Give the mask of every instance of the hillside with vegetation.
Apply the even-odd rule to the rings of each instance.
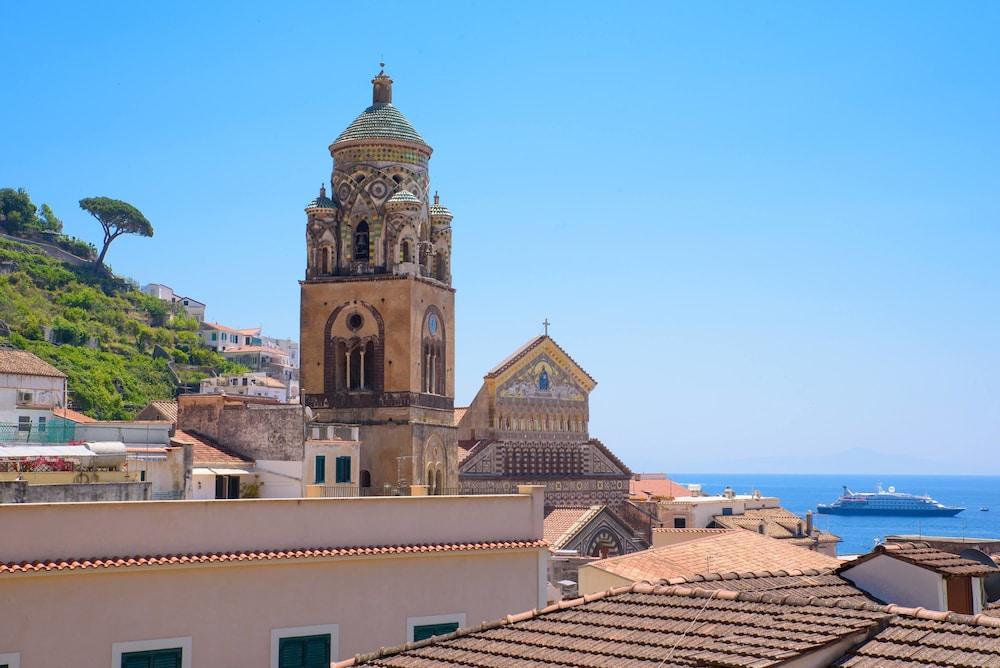
[[[140,292],[135,284],[106,272],[97,272],[90,266],[75,267],[51,258],[32,246],[0,238],[0,318],[9,333],[0,340],[31,351],[68,374],[72,407],[97,419],[129,419],[150,400],[174,398],[178,382],[191,383],[214,373],[239,372],[243,370],[201,344],[197,333],[198,323],[180,310],[172,312],[169,304]]]

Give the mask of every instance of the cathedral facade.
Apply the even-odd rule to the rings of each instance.
[[[485,375],[483,385],[459,422],[459,476],[462,488],[477,492],[509,492],[519,484],[540,484],[545,486],[545,507],[582,508],[597,505],[607,506],[618,512],[623,511],[628,497],[631,472],[603,443],[589,436],[589,395],[597,383],[547,334],[533,339]]]
[[[306,208],[306,273],[301,285],[301,396],[317,422],[359,424],[362,443],[360,487],[384,489],[425,483],[433,494],[458,486],[454,405],[454,290],[451,284],[451,214],[430,191],[429,161],[433,150],[392,103],[392,79],[382,71],[373,80],[373,102],[329,146],[333,164],[329,194],[325,184]]]

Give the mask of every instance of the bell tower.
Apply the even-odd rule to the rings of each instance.
[[[454,290],[451,285],[451,214],[435,194],[431,204],[428,163],[433,151],[392,102],[392,79],[382,70],[372,79],[372,103],[329,146],[333,164],[330,195],[324,185],[306,208],[306,273],[301,285],[301,397],[319,422],[360,424],[362,441],[361,486],[429,485],[431,493],[458,486],[456,432],[453,422],[454,386]]]

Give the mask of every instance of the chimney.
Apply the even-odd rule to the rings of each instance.
[[[806,536],[812,536],[813,532],[813,514],[811,510],[808,510],[805,517],[806,521]]]

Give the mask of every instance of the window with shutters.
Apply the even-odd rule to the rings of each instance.
[[[331,661],[330,634],[321,634],[319,635],[281,638],[279,642],[279,655],[278,668],[328,668]]]
[[[177,648],[122,653],[121,658],[121,668],[182,668],[182,648]]]
[[[314,484],[325,484],[325,455],[317,455],[315,459]]]
[[[422,640],[435,636],[445,635],[456,631],[459,627],[459,622],[447,622],[449,623],[430,624],[414,626],[413,631],[413,636],[412,641],[416,642]]]
[[[336,458],[336,483],[347,483],[351,482],[351,456],[341,456]]]

